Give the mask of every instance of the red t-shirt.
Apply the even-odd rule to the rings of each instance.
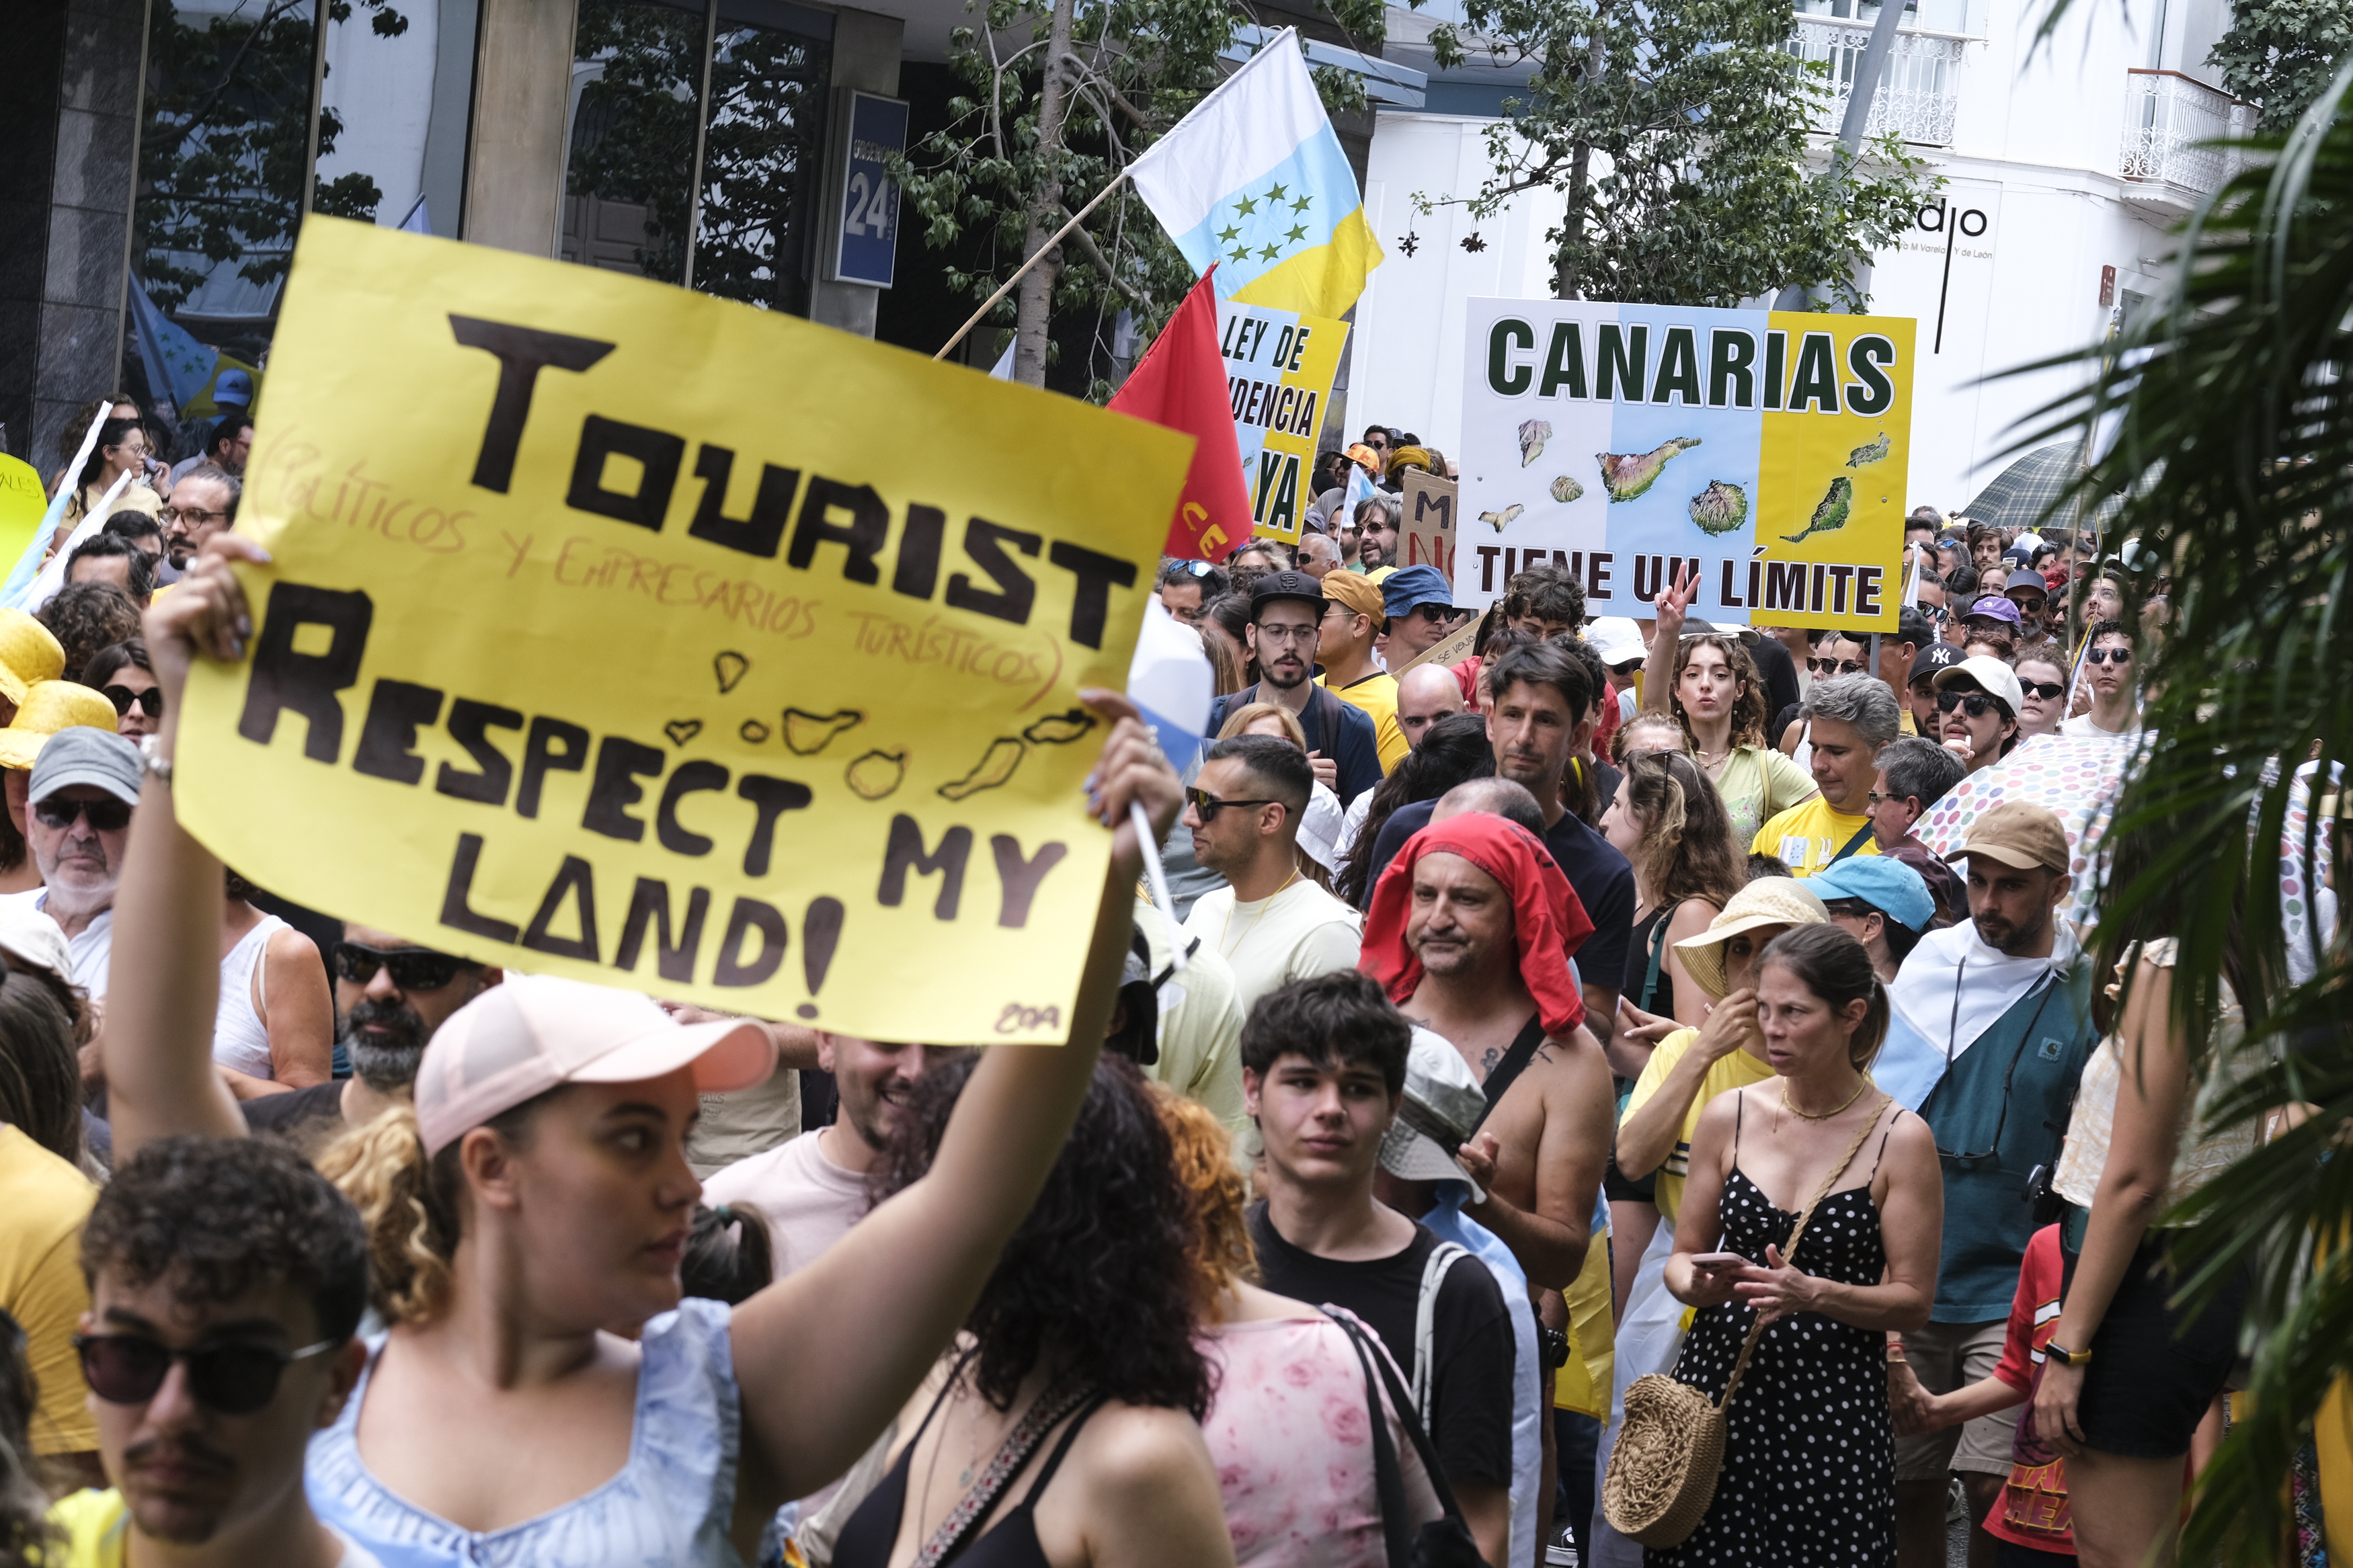
[[[2041,1442],[2034,1429],[2032,1399],[2045,1363],[2044,1349],[2061,1315],[2063,1267],[2058,1225],[2038,1229],[2027,1245],[2009,1320],[2004,1352],[1992,1375],[2027,1395],[2020,1409],[2011,1467],[2000,1499],[1983,1521],[1985,1530],[1998,1538],[2042,1552],[2074,1556],[2070,1508],[2062,1458]]]

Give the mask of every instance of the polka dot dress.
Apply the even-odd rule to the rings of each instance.
[[[1730,1408],[1726,1453],[1712,1505],[1695,1531],[1675,1549],[1645,1549],[1645,1568],[1892,1568],[1896,1557],[1893,1441],[1883,1333],[1856,1329],[1813,1312],[1777,1321],[1763,1333]],[[1849,1285],[1876,1285],[1886,1264],[1878,1214],[1866,1184],[1824,1197],[1802,1237],[1800,1265],[1810,1274]],[[1699,1310],[1673,1371],[1676,1379],[1719,1397],[1753,1319],[1749,1308],[1728,1304]],[[1736,1165],[1722,1192],[1722,1248],[1762,1263],[1767,1244],[1785,1245],[1798,1215],[1776,1207]]]

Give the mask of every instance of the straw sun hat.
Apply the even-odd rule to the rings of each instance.
[[[1821,900],[1799,880],[1785,878],[1764,878],[1748,883],[1725,904],[1706,932],[1675,943],[1686,971],[1711,999],[1721,1000],[1727,992],[1724,946],[1734,936],[1765,927],[1827,923],[1830,916]]]
[[[63,674],[65,657],[61,647],[47,627],[25,611],[0,607],[0,696],[12,702],[23,703],[29,687],[37,683],[55,680]]]
[[[26,689],[14,721],[0,731],[0,769],[27,770],[33,767],[44,743],[52,735],[67,727],[86,726],[114,733],[118,721],[111,701],[99,691],[74,683],[53,679],[38,681]]]

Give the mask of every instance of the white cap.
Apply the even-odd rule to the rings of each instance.
[[[12,961],[45,968],[63,980],[72,980],[73,968],[68,940],[55,919],[33,908],[29,900],[0,900],[0,952]]]
[[[1646,657],[1648,651],[1636,623],[1630,617],[1610,616],[1597,618],[1585,627],[1585,639],[1606,663],[1613,667]]]
[[[1940,691],[1967,677],[1982,689],[2006,705],[2010,718],[2017,718],[2022,710],[2022,689],[2010,665],[1989,656],[1977,654],[1939,671],[1934,678],[1934,688]]]
[[[552,977],[512,975],[453,1013],[433,1035],[414,1083],[420,1139],[428,1156],[500,1114],[567,1082],[622,1083],[649,1080],[691,1067],[697,1092],[723,1092],[764,1083],[775,1069],[776,1048],[765,1030],[752,1019],[732,1019],[690,1026],[679,1025],[644,994]]]
[[[1486,1094],[1453,1045],[1425,1026],[1413,1026],[1403,1098],[1398,1115],[1384,1136],[1378,1158],[1382,1167],[1402,1181],[1457,1181],[1471,1188],[1472,1203],[1484,1203],[1485,1195],[1456,1162],[1452,1153],[1471,1134],[1487,1110]]]

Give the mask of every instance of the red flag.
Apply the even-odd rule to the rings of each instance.
[[[1246,542],[1254,529],[1250,500],[1243,478],[1223,356],[1219,348],[1217,310],[1209,274],[1202,276],[1109,405],[1112,409],[1197,437],[1197,446],[1164,550],[1171,557],[1221,562]]]

